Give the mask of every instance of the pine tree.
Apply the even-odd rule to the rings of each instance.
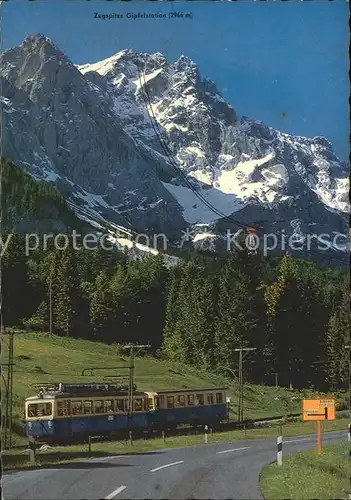
[[[39,305],[38,308],[33,315],[29,318],[23,320],[23,325],[27,328],[31,330],[40,331],[48,331],[49,321],[49,316],[48,305],[46,301],[42,301]]]
[[[341,303],[330,319],[326,337],[326,348],[327,362],[326,379],[332,389],[343,388],[346,386],[348,378],[348,358],[350,355],[349,348],[345,347],[350,345],[350,294],[349,287],[345,286]]]
[[[195,263],[190,261],[184,266],[179,286],[179,317],[177,323],[177,334],[182,339],[184,358],[187,363],[200,367],[207,367],[212,363],[211,356],[213,334],[214,312],[214,289],[212,280],[206,273],[205,269]]]
[[[181,362],[185,362],[184,353],[184,347],[182,335],[178,327],[178,322],[180,318],[179,291],[182,267],[177,267],[171,271],[167,285],[167,296],[165,318],[163,341],[162,350],[165,356],[170,359],[177,360]]]
[[[25,246],[24,237],[14,232],[8,235],[3,235],[3,242],[9,241],[2,257],[3,276],[2,278],[3,310],[3,316],[4,326],[17,325],[21,322],[19,321],[30,315],[33,306],[27,259],[25,252]],[[8,236],[11,239],[7,240]]]
[[[128,266],[125,262],[117,265],[117,267],[111,279],[110,287],[113,315],[113,327],[117,336],[115,341],[122,342],[128,342],[132,341],[131,334],[131,324],[133,320],[131,316],[130,304],[133,294],[132,286],[128,277]]]
[[[249,286],[249,280],[242,272],[237,269],[237,262],[233,254],[227,261],[219,277],[219,289],[218,314],[215,325],[215,356],[217,365],[220,370],[227,368],[233,369],[237,367],[237,357],[234,349],[248,346],[250,339],[250,331],[254,324],[250,314],[249,303],[250,299]]]
[[[112,299],[110,287],[110,280],[106,271],[100,271],[95,280],[94,287],[94,291],[92,292],[90,304],[90,319],[95,338],[101,341],[111,341],[113,338],[113,332],[110,330],[112,326],[111,322],[113,310],[112,307]]]
[[[156,352],[160,347],[162,343],[163,329],[165,320],[166,298],[166,293],[165,289],[168,276],[167,270],[163,264],[163,257],[160,255],[150,257],[140,262],[143,270],[141,290],[139,291],[140,297],[139,305],[140,315],[143,319],[142,324],[142,328],[140,335],[144,342],[150,342],[151,346],[151,352]]]
[[[70,244],[65,250],[57,250],[58,254],[55,274],[53,278],[52,287],[53,321],[54,328],[59,332],[68,336],[76,331],[79,323],[79,316],[81,313],[81,298],[78,275],[76,267],[75,254]]]
[[[247,373],[253,381],[260,382],[266,382],[265,374],[266,368],[265,350],[268,338],[266,311],[266,307],[264,299],[265,287],[264,281],[268,284],[273,274],[269,261],[263,260],[262,253],[250,254],[246,247],[241,251],[236,251],[230,257],[233,266],[240,271],[245,278],[247,296],[244,311],[248,326],[246,336],[247,345],[255,349],[245,361],[245,365]]]
[[[296,261],[296,277],[298,285],[299,295],[299,304],[298,315],[296,319],[300,319],[300,327],[297,328],[297,337],[295,353],[296,357],[300,359],[299,368],[300,366],[298,383],[299,387],[314,386],[322,387],[324,385],[323,368],[325,363],[324,346],[324,339],[330,315],[330,305],[326,300],[324,293],[324,282],[322,274],[315,264],[311,262],[301,261]]]
[[[270,362],[271,369],[278,374],[281,385],[293,385],[296,380],[299,370],[301,360],[295,355],[299,348],[300,337],[307,334],[304,329],[299,316],[299,312],[301,301],[296,275],[296,266],[294,260],[289,256],[284,256],[280,262],[277,280],[272,284],[266,288],[265,297],[267,306],[268,324],[270,334],[267,355]]]

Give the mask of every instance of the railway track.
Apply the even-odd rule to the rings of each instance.
[[[233,421],[223,423],[212,430],[224,432],[234,430],[247,429],[251,429],[264,426],[281,423],[287,421],[292,422],[297,420],[301,417],[301,413],[291,413],[291,414],[268,417],[257,419],[247,419],[241,422]],[[204,434],[204,425],[200,425],[196,427],[188,426],[180,426],[175,429],[165,431],[165,437],[171,437],[193,435],[199,435]],[[156,437],[162,437],[162,430],[153,430],[133,435],[133,441],[145,440],[152,439]],[[129,438],[126,434],[125,439],[117,439],[116,436],[92,436],[91,438],[95,443],[112,441],[125,440]],[[344,417],[350,414],[347,410],[340,410],[336,412],[339,417]],[[29,445],[16,445],[11,447],[14,449],[26,449]],[[76,443],[70,443],[65,446],[70,446],[71,444],[75,444],[87,442],[87,438],[86,440],[81,440]],[[211,432],[210,427],[207,431]]]

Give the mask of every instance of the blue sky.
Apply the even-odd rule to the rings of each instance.
[[[188,56],[198,64],[202,75],[215,81],[220,91],[236,109],[239,114],[262,120],[271,126],[288,133],[308,136],[323,135],[331,141],[338,155],[346,160],[349,153],[348,140],[349,136],[348,101],[349,90],[348,73],[348,3],[344,0],[329,2],[325,0],[277,2],[257,2],[242,0],[234,3],[195,1],[153,2],[144,0],[128,2],[97,0],[9,0],[3,7],[3,50],[21,42],[26,35],[40,32],[51,38],[76,64],[95,62],[126,48],[144,52],[161,52],[173,61],[183,54]],[[192,12],[192,19],[138,20],[116,19],[104,21],[94,18],[94,13],[124,13],[131,12],[166,13],[171,12]]]

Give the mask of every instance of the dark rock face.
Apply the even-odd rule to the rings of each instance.
[[[196,64],[184,55],[172,64],[161,54],[145,54],[124,50],[101,62],[76,67],[62,51],[42,34],[26,38],[22,44],[3,53],[0,58],[0,74],[3,92],[1,99],[4,128],[4,154],[36,178],[54,183],[71,203],[86,210],[92,220],[100,216],[138,232],[163,232],[172,238],[180,236],[181,230],[196,223],[215,223],[216,231],[248,225],[263,226],[265,231],[276,231],[278,227],[292,234],[297,231],[308,233],[313,225],[315,231],[330,233],[334,231],[347,232],[348,192],[348,166],[337,158],[329,142],[324,137],[306,138],[284,134],[259,121],[243,117],[239,119],[234,109],[219,93],[214,82],[202,78]]]

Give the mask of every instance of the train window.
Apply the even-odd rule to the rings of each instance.
[[[148,398],[148,409],[150,410],[154,410],[154,402],[153,398]]]
[[[94,403],[94,413],[95,413],[99,414],[104,413],[104,407],[103,400],[95,400]]]
[[[143,400],[142,398],[138,398],[134,400],[134,411],[142,411],[143,409]]]
[[[184,407],[185,405],[185,396],[183,395],[178,395],[176,398],[176,406],[179,407]]]
[[[69,402],[67,401],[58,401],[57,404],[57,415],[60,416],[67,416],[69,413]]]
[[[71,414],[74,415],[79,415],[83,413],[83,408],[82,401],[72,401],[71,404]]]
[[[36,405],[32,404],[30,404],[29,406],[28,404],[27,412],[27,416],[30,417],[35,417],[36,415]]]
[[[51,416],[52,414],[52,403],[38,403],[34,404],[29,404],[28,407],[28,417],[36,417]]]
[[[166,396],[162,395],[160,397],[160,407],[163,408],[165,407],[165,397]]]
[[[172,396],[167,396],[167,408],[174,408],[174,397]]]
[[[209,393],[208,395],[207,393],[207,404],[211,405],[214,404],[214,399],[213,394]]]
[[[159,401],[159,397],[155,397],[154,400],[155,409],[159,409],[160,404]]]
[[[193,406],[194,404],[194,396],[191,394],[190,393],[187,397],[187,405],[189,406]]]
[[[93,402],[90,400],[85,400],[87,401],[83,401],[83,413],[86,414],[92,414],[93,412]]]
[[[223,397],[222,393],[216,393],[216,403],[218,404],[222,404],[223,402]]]
[[[115,402],[115,407],[117,412],[124,412],[125,410],[125,400],[123,399],[116,399]]]
[[[195,405],[203,405],[204,403],[204,395],[202,394],[197,394],[196,397],[195,401]]]
[[[111,400],[105,400],[104,403],[104,413],[113,413],[113,401]]]

